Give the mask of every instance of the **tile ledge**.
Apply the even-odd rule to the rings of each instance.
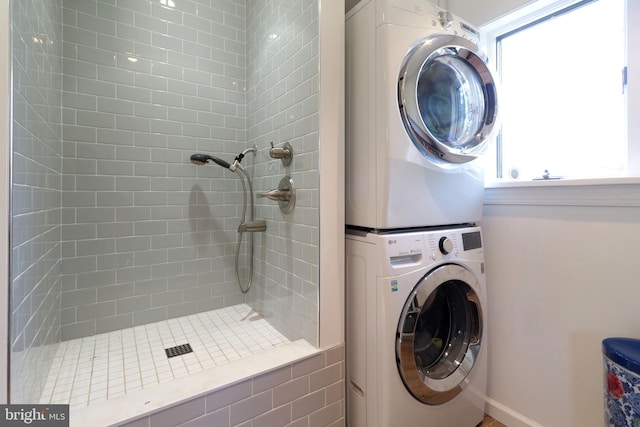
[[[102,401],[84,408],[70,410],[70,427],[82,427],[90,425],[117,426],[155,413],[177,404],[192,400],[231,385],[271,371],[314,355],[323,352],[302,339],[289,344],[277,347],[264,353],[254,355],[230,362],[226,364],[210,368],[204,371],[167,382],[128,394],[118,399]]]

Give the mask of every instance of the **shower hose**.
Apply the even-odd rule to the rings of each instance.
[[[251,288],[253,279],[254,267],[254,258],[253,254],[254,250],[254,241],[253,232],[249,232],[248,240],[249,251],[248,255],[249,263],[248,270],[249,268],[248,279],[245,287],[243,284],[240,276],[239,261],[244,231],[238,230],[235,259],[235,271],[239,287],[242,293],[247,293]],[[242,184],[243,192],[243,206],[241,218],[241,224],[245,224],[248,203],[247,199],[250,199],[250,222],[254,222],[254,213],[253,190],[251,180],[247,173],[242,165],[238,163],[236,171]]]

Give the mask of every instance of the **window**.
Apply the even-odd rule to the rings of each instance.
[[[543,9],[539,6],[502,19],[491,28],[483,28],[483,32],[488,32],[486,47],[497,67],[497,77],[501,84],[499,95],[501,130],[495,145],[495,155],[488,154],[487,180],[516,179],[520,180],[541,179],[545,177],[582,178],[617,177],[638,174],[634,169],[634,141],[625,117],[633,117],[627,98],[628,92],[624,77],[627,69],[626,28],[625,0],[586,0],[570,3],[565,0]]]

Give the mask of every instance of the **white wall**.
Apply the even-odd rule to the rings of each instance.
[[[319,347],[324,348],[345,342],[344,325],[345,320],[344,307],[345,254],[344,241],[344,146],[345,142],[344,101],[345,91],[344,84],[345,62],[343,51],[345,33],[343,11],[345,7],[344,0],[320,0],[320,84],[319,113],[320,147],[319,155],[320,169],[320,268]]]
[[[521,7],[533,2],[533,0],[486,0],[482,1],[472,0],[448,0],[446,6],[449,11],[477,26],[481,25],[493,20]],[[433,4],[438,2],[436,0],[432,0]]]
[[[524,426],[564,427],[569,426],[594,427],[603,425],[603,393],[601,340],[606,337],[617,336],[640,338],[640,265],[638,261],[640,234],[640,185],[614,184],[588,187],[516,188],[487,189],[483,225],[484,232],[488,296],[489,379],[487,412],[511,427]]]

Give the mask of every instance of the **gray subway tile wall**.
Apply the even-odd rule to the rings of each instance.
[[[246,301],[236,285],[234,266],[236,235],[242,199],[238,177],[218,167],[197,167],[187,161],[192,152],[212,153],[229,160],[247,146],[257,145],[259,154],[244,161],[259,192],[275,188],[283,175],[292,174],[298,189],[298,205],[292,214],[283,215],[273,201],[259,200],[256,217],[268,220],[268,233],[257,235],[255,288],[246,300],[260,310],[291,339],[303,337],[317,344],[318,266],[318,4],[316,0],[247,2],[240,0],[182,0],[171,7],[152,0],[24,0],[13,6],[14,60],[13,261],[11,355],[13,401],[36,401],[42,386],[39,381],[57,341],[104,332]],[[269,142],[291,142],[296,154],[289,168],[268,156]]]
[[[296,207],[291,214],[283,214],[276,203],[262,200],[257,207],[257,216],[268,220],[269,233],[259,243],[257,252],[261,254],[257,272],[262,288],[260,294],[250,294],[250,301],[270,322],[291,339],[303,338],[317,344],[319,283],[319,215],[318,176],[319,170],[318,93],[319,89],[318,30],[318,3],[314,0],[296,1],[276,0],[269,2],[248,2],[247,21],[247,72],[247,130],[249,143],[262,147],[272,142],[277,146],[289,141],[295,154],[292,163],[285,167],[280,160],[262,156],[256,163],[257,188],[263,192],[277,187],[281,178],[286,175],[292,176],[297,189]]]
[[[10,378],[14,379],[11,384],[10,396],[17,401],[35,402],[44,386],[43,382],[60,338],[60,255],[62,163],[63,148],[61,143],[62,29],[62,9],[59,2],[35,0],[14,2],[11,10],[13,45],[13,131],[12,228],[11,233],[12,253],[10,301],[10,347],[11,353]]]
[[[64,74],[63,117],[64,160],[64,208],[67,226],[62,229],[62,240],[66,249],[62,260],[63,280],[62,300],[65,314],[62,324],[63,340],[113,330],[244,301],[237,288],[232,273],[236,223],[224,219],[237,217],[237,208],[226,201],[225,192],[239,190],[235,176],[221,169],[191,165],[188,160],[193,151],[213,152],[228,159],[246,147],[244,128],[245,76],[236,69],[245,59],[245,2],[214,1],[201,2],[183,1],[164,5],[156,1],[63,1]],[[211,125],[225,126],[226,122],[239,123],[238,129],[229,128],[218,134]],[[225,54],[217,56],[208,42],[215,38]],[[217,76],[236,83],[227,87],[217,85]],[[220,17],[216,23],[207,16]]]

